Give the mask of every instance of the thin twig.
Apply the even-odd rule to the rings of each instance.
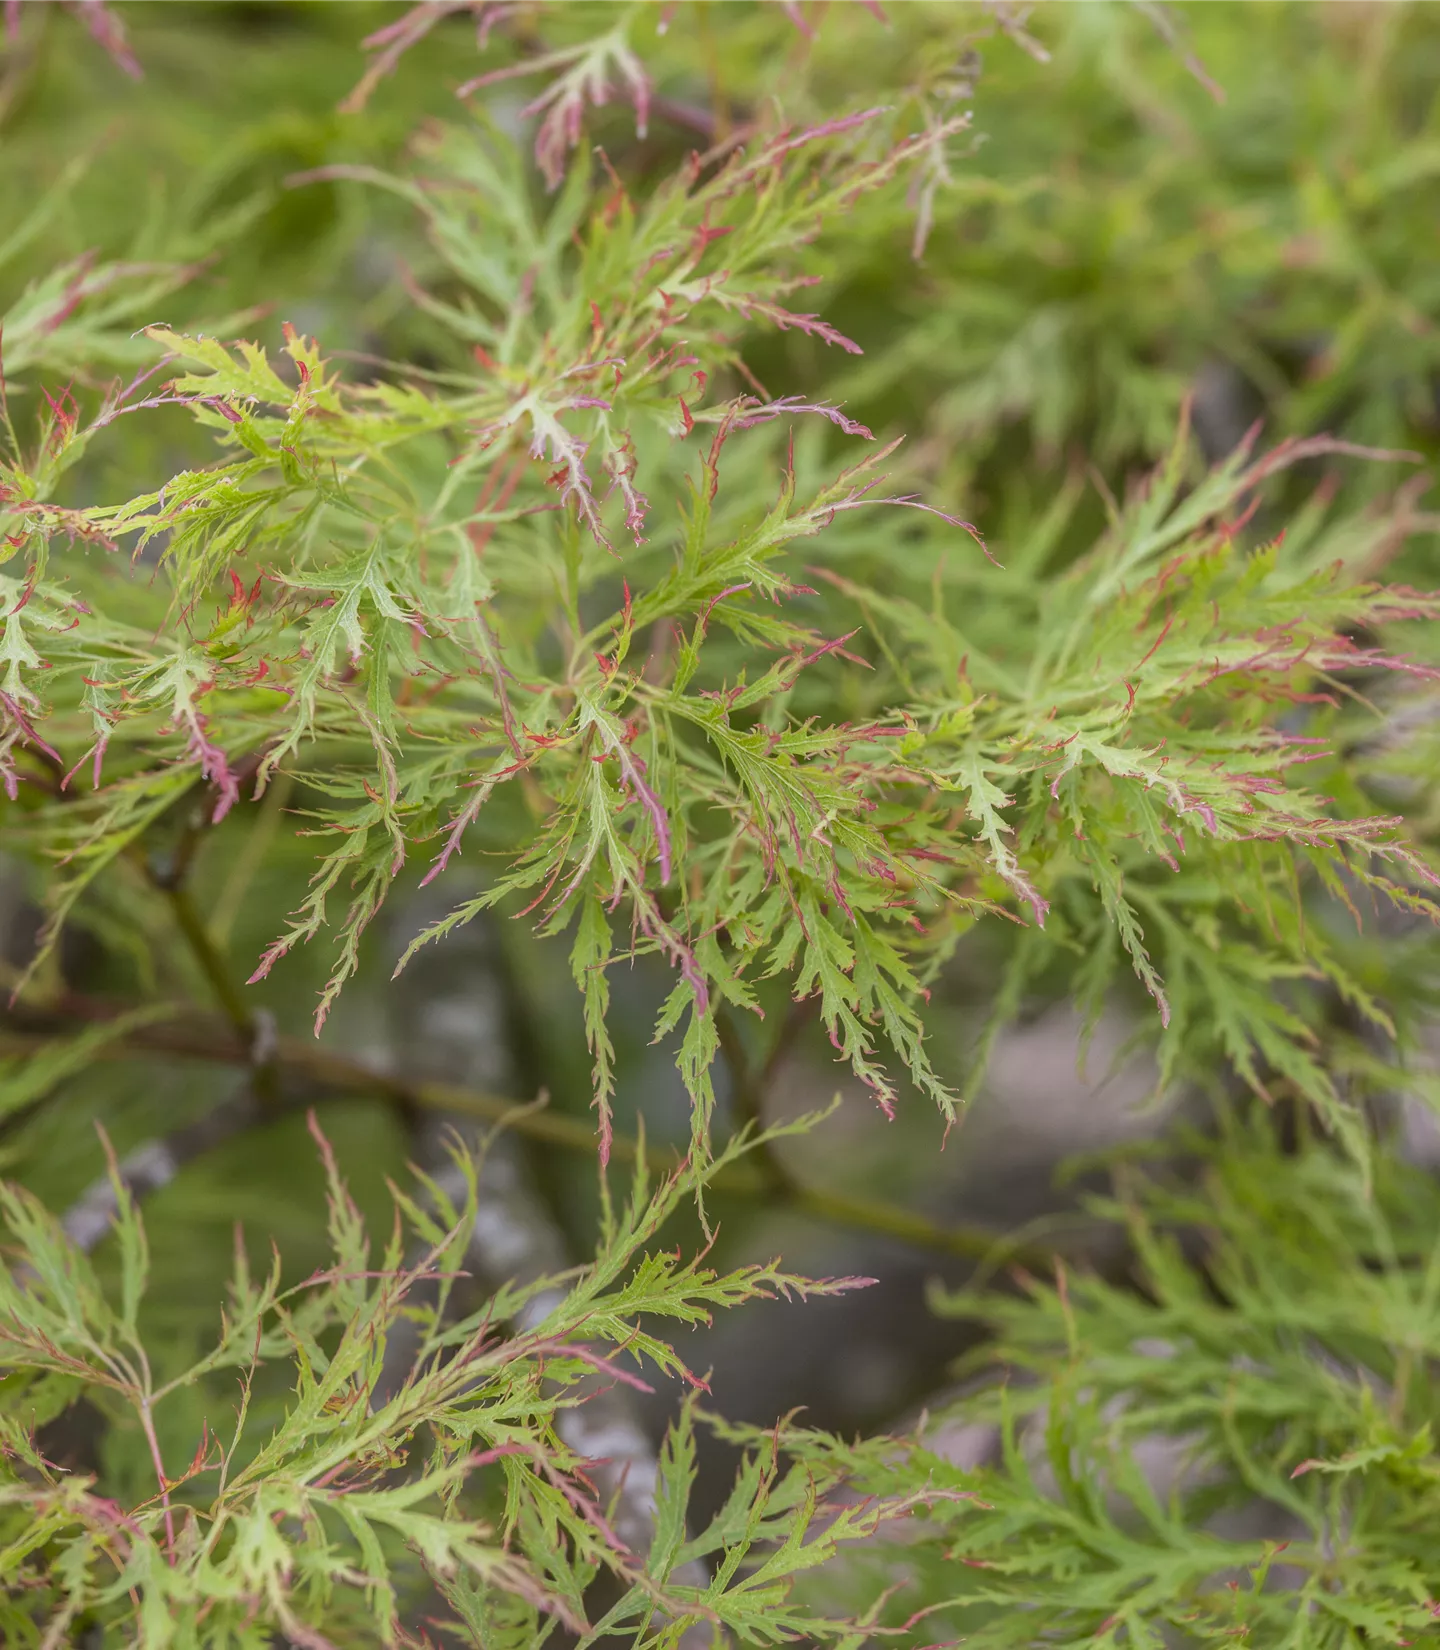
[[[185,879],[198,838],[194,829],[188,831],[170,866],[163,872],[147,857],[144,868],[151,883],[166,899],[178,929],[230,1024],[244,1044],[252,1074],[253,1089],[263,1113],[273,1113],[279,1106],[279,1075],[275,1057],[273,1020],[252,1011],[197,907]]]
[[[423,1109],[447,1111],[506,1125],[518,1133],[560,1148],[594,1157],[598,1146],[590,1123],[461,1085],[416,1080],[376,1069],[305,1040],[280,1036],[275,1041],[273,1059],[276,1070],[308,1081],[339,1099],[348,1094],[375,1095]],[[769,1177],[743,1165],[724,1170],[712,1184],[716,1195],[762,1201],[841,1229],[869,1232],[933,1252],[983,1260],[1001,1254],[1029,1269],[1047,1273],[1053,1266],[1052,1250],[1026,1242],[1012,1243],[1002,1234],[977,1226],[945,1225],[897,1205],[799,1185],[777,1188]],[[250,1052],[216,1025],[193,1020],[142,1028],[107,1047],[106,1055],[165,1055],[230,1065],[249,1065]],[[65,999],[67,1012],[38,1014],[21,1006],[0,1022],[0,1040],[31,1049],[73,1021],[110,1019],[121,1011],[116,1005]],[[680,1157],[672,1147],[645,1146],[646,1161],[658,1174],[672,1171]],[[615,1136],[611,1157],[635,1162],[640,1148],[632,1137]]]
[[[181,883],[160,883],[160,888],[169,905],[176,924],[215,997],[234,1029],[248,1045],[256,1036],[255,1020],[224,960],[211,937],[188,889]]]
[[[175,1546],[175,1533],[173,1511],[171,1504],[169,1486],[163,1459],[154,1426],[148,1398],[142,1396],[136,1406],[159,1484],[165,1524],[167,1557],[170,1563],[174,1564]]]

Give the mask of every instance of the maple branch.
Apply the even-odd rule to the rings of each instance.
[[[385,1072],[300,1038],[276,1037],[272,1059],[276,1072],[307,1080],[334,1100],[357,1094],[379,1096],[410,1107],[451,1112],[506,1126],[519,1134],[592,1157],[598,1148],[592,1124],[510,1098],[446,1082],[413,1080],[399,1073]],[[821,1223],[846,1230],[868,1232],[936,1253],[993,1261],[999,1256],[1047,1275],[1054,1265],[1052,1250],[978,1226],[944,1224],[900,1206],[791,1182],[780,1188],[768,1174],[743,1164],[722,1170],[713,1183],[714,1194],[786,1208]],[[178,1016],[174,1023],[139,1028],[108,1047],[107,1055],[167,1055],[229,1065],[250,1065],[250,1052],[215,1024]],[[74,1020],[104,1021],[123,1011],[116,1005],[66,997],[58,1010],[36,1011],[19,1004],[0,1020],[0,1045],[29,1051]],[[645,1145],[646,1163],[659,1175],[673,1171],[680,1157],[673,1148]],[[641,1145],[632,1137],[615,1135],[611,1157],[632,1162],[640,1155]]]

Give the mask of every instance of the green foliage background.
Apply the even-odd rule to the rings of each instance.
[[[458,1642],[530,1645],[551,1634],[996,1644],[1409,1643],[1436,1621],[1434,1370],[1440,1233],[1431,1178],[1402,1164],[1387,1126],[1398,1091],[1422,1096],[1435,984],[1435,522],[1439,23],[1430,6],[1256,3],[1235,6],[776,5],[397,7],[289,4],[20,7],[0,65],[3,342],[11,444],[3,466],[3,840],[43,908],[37,944],[16,945],[0,1112],[13,1257],[3,1308],[5,1642],[232,1645],[395,1642],[440,1608]],[[1123,1227],[1130,1260],[1112,1276],[1005,1233],[973,1284],[934,1305],[990,1330],[961,1396],[913,1430],[855,1443],[796,1425],[754,1434],[690,1401],[665,1440],[650,1553],[617,1544],[556,1421],[601,1365],[678,1373],[675,1328],[806,1283],[707,1242],[707,1212],[748,1198],[965,1252],[990,1241],[904,1218],[941,1132],[958,1152],[994,1037],[1018,1015],[1063,999],[1093,1023],[1118,1002],[1157,1059],[1158,1090],[1203,1093],[1216,1130],[1121,1171],[1095,1219]],[[409,1182],[394,1191],[408,1236],[380,1245],[418,1088],[365,1076],[419,881],[445,909],[410,950],[499,911],[519,1038],[551,1110],[520,1120],[579,1257],[556,1305],[539,1284],[478,1304],[422,1282],[456,1267],[470,1211]],[[53,1224],[105,1167],[97,1120],[120,1153],[211,1112],[228,1085],[194,1054],[252,1067],[265,1124],[193,1163],[86,1259]],[[826,1188],[795,1183],[763,1076],[791,1044],[830,1081],[835,1058],[899,1119],[877,1207],[870,1147]],[[746,1451],[736,1490],[711,1523],[687,1506],[699,1426]],[[85,1395],[104,1423],[93,1472],[61,1471],[36,1433]],[[384,1351],[403,1319],[423,1347],[413,1382],[382,1402]],[[301,1075],[322,1085],[323,1149],[279,1085]],[[931,1443],[966,1426],[992,1442],[979,1466]]]

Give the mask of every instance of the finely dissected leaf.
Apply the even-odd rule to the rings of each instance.
[[[466,1168],[467,1202],[445,1209],[446,1226],[405,1197],[398,1212],[417,1219],[424,1246],[416,1263],[402,1265],[399,1228],[381,1256],[373,1256],[361,1216],[313,1114],[311,1124],[328,1180],[333,1265],[285,1291],[275,1275],[257,1289],[242,1264],[220,1340],[195,1363],[157,1384],[142,1339],[148,1244],[130,1193],[116,1180],[121,1266],[117,1308],[54,1219],[22,1191],[0,1186],[0,1203],[23,1264],[0,1277],[8,1377],[42,1414],[58,1381],[62,1404],[85,1384],[132,1408],[153,1440],[153,1421],[179,1394],[227,1369],[242,1371],[244,1399],[228,1446],[205,1425],[183,1474],[153,1458],[162,1493],[126,1510],[86,1495],[6,1421],[11,1463],[0,1489],[0,1526],[7,1508],[35,1526],[28,1541],[7,1525],[0,1566],[7,1587],[59,1591],[34,1565],[49,1542],[67,1543],[68,1609],[85,1611],[129,1596],[134,1623],[161,1643],[192,1644],[197,1634],[243,1633],[250,1621],[268,1622],[301,1640],[325,1630],[328,1591],[342,1573],[365,1588],[373,1631],[393,1636],[402,1589],[414,1587],[418,1563],[442,1582],[470,1582],[578,1626],[572,1606],[477,1513],[466,1485],[477,1472],[499,1466],[509,1482],[508,1527],[540,1511],[587,1558],[633,1580],[641,1557],[616,1548],[579,1462],[555,1433],[559,1412],[594,1396],[593,1370],[624,1374],[623,1361],[644,1357],[665,1373],[686,1373],[683,1362],[646,1324],[706,1321],[712,1309],[778,1293],[839,1292],[861,1280],[806,1281],[769,1264],[725,1274],[650,1246],[679,1203],[748,1148],[736,1145],[706,1171],[683,1167],[652,1192],[642,1166],[595,1262],[563,1280],[541,1279],[470,1316],[444,1320],[429,1284],[452,1277],[476,1217],[476,1179]],[[425,1353],[411,1378],[386,1399],[373,1396],[389,1342],[413,1323],[422,1327]],[[643,1596],[666,1609],[664,1575],[682,1545],[689,1478],[680,1434],[670,1525],[656,1530],[668,1556]],[[250,1390],[272,1367],[285,1368],[295,1391],[267,1427],[248,1415]],[[523,1298],[551,1300],[547,1313],[506,1341],[494,1329]],[[431,1439],[424,1469],[394,1480],[421,1428]],[[125,1587],[114,1593],[110,1559],[117,1556]]]
[[[311,831],[330,840],[307,896],[253,970],[263,979],[299,944],[333,929],[337,948],[316,1028],[360,963],[362,937],[415,849],[442,831],[436,879],[475,832],[510,861],[434,935],[500,901],[537,910],[543,933],[576,924],[572,966],[583,993],[603,1142],[613,1084],[605,970],[625,953],[658,952],[677,979],[656,1034],[675,1032],[702,1150],[708,1133],[714,1002],[757,1008],[756,983],[778,977],[794,997],[815,996],[838,1053],[892,1111],[901,1072],[953,1117],[954,1098],[924,1044],[919,983],[962,921],[1002,903],[1040,924],[1057,901],[1083,927],[1081,878],[1170,1026],[1167,1047],[1220,1048],[1258,1088],[1283,1074],[1344,1128],[1345,1104],[1306,1052],[1302,1021],[1283,1003],[1242,1002],[1176,933],[1150,862],[1210,877],[1216,921],[1245,932],[1260,974],[1290,978],[1310,965],[1293,920],[1253,927],[1256,909],[1293,908],[1296,869],[1361,876],[1404,901],[1431,874],[1384,820],[1336,810],[1302,782],[1327,758],[1325,734],[1281,731],[1267,706],[1312,703],[1336,670],[1428,676],[1428,668],[1350,634],[1435,614],[1434,597],[1289,567],[1274,546],[1251,551],[1228,518],[1290,464],[1352,449],[1317,438],[1255,458],[1245,443],[1192,487],[1184,424],[1161,468],[1067,573],[1026,587],[978,559],[964,584],[1024,621],[1009,632],[898,589],[877,595],[830,566],[822,599],[799,558],[847,559],[859,528],[891,557],[964,553],[968,523],[883,482],[894,444],[804,487],[790,459],[765,509],[746,506],[784,424],[825,419],[851,442],[871,434],[832,403],[793,396],[706,401],[709,381],[737,360],[733,326],[832,329],[777,306],[793,260],[836,212],[886,190],[954,126],[896,139],[872,108],[799,131],[768,132],[631,200],[577,166],[548,216],[526,197],[515,152],[494,132],[436,131],[414,180],[339,172],[388,185],[423,212],[451,296],[426,310],[457,352],[446,369],[397,383],[355,381],[291,328],[281,354],[152,326],[150,340],[183,369],[145,403],[112,400],[92,431],[67,411],[67,441],[101,440],[121,412],[178,404],[220,443],[220,460],[118,507],[62,512],[18,461],[31,572],[14,580],[4,635],[11,751],[69,766],[91,753],[98,787],[76,816],[94,819],[54,908],[58,924],[96,876],[192,782],[207,785],[215,820],[285,770],[309,787]],[[170,627],[162,638],[70,603],[54,575],[75,536],[160,550]],[[609,35],[533,65],[555,71],[553,115],[582,84],[592,100],[636,21],[628,12]],[[666,526],[659,484],[687,473],[688,504]],[[619,565],[609,524],[618,509],[639,544]],[[844,718],[823,695],[863,664]]]
[[[1353,1165],[1324,1146],[1284,1155],[1264,1121],[1204,1147],[1197,1184],[1125,1172],[1102,1213],[1127,1225],[1143,1266],[1145,1294],[1075,1272],[1011,1298],[966,1291],[939,1301],[942,1311],[987,1318],[1010,1380],[977,1391],[954,1411],[929,1416],[916,1439],[839,1447],[820,1433],[795,1433],[790,1444],[818,1481],[842,1472],[858,1491],[894,1495],[910,1485],[937,1496],[925,1514],[932,1531],[914,1542],[897,1530],[848,1569],[828,1572],[833,1600],[867,1597],[862,1575],[899,1564],[908,1576],[884,1618],[896,1626],[924,1610],[924,1640],[961,1627],[976,1645],[1028,1645],[1036,1636],[1161,1644],[1175,1631],[1205,1637],[1243,1629],[1258,1642],[1340,1643],[1354,1627],[1400,1636],[1431,1624],[1437,1571],[1426,1532],[1438,1487],[1430,1425],[1431,1379],[1416,1375],[1435,1339],[1434,1185],[1388,1161],[1371,1191]],[[944,1458],[942,1439],[959,1424],[994,1428],[993,1464],[963,1472]],[[1181,1238],[1199,1222],[1207,1233],[1202,1265]],[[945,1501],[936,1492],[963,1486],[970,1499]]]
[[[137,19],[137,58],[107,6],[7,7],[0,100],[8,147],[0,481],[0,741],[7,953],[23,1050],[0,1070],[11,1257],[0,1283],[0,1641],[254,1649],[467,1640],[506,1650],[575,1642],[1168,1646],[1221,1640],[1323,1649],[1415,1641],[1435,1622],[1434,1187],[1402,1171],[1377,1119],[1440,1092],[1432,1067],[1440,652],[1427,482],[1435,453],[1435,21],[1423,8],[1221,8],[956,6],[533,7],[427,0],[381,22],[356,56],[350,8]],[[853,1289],[756,1258],[726,1264],[710,1219],[729,1195],[967,1252],[976,1238],[809,1184],[755,1121],[838,1065],[892,1115],[924,1098],[956,1124],[1008,1021],[1065,1002],[1156,1056],[1155,1091],[1221,1097],[1221,1141],[1183,1146],[1184,1172],[1125,1170],[1095,1213],[1132,1252],[1124,1279],[1031,1253],[1004,1285],[939,1299],[989,1332],[965,1397],[898,1439],[741,1427],[702,1413],[687,1331],[750,1301]],[[507,1214],[470,1141],[397,1191],[389,1232],[366,1217],[426,1106],[496,1117],[507,1063],[555,1089],[557,1115],[519,1120],[539,1142],[637,1168],[593,1199],[541,1162],[583,1262],[475,1259]],[[373,968],[500,915],[534,932],[497,948],[529,1033],[514,1063],[458,947],[428,956],[419,1046],[394,1062]],[[690,1393],[658,1453],[597,1462],[601,1396],[673,1379]],[[676,1061],[684,1161],[626,1134],[626,1116],[666,1104],[645,1037]],[[202,1304],[213,1230],[245,1216],[223,1315]],[[314,1182],[286,1132],[299,1095],[327,1105]],[[97,1111],[122,1149],[72,1208]],[[432,1082],[455,1016],[479,1089]],[[708,1426],[739,1458],[722,1500],[697,1438]],[[44,909],[36,946],[27,925],[8,855],[27,862]],[[46,1458],[93,1414],[104,1441],[93,1460]],[[204,988],[173,1026],[131,1004]],[[140,1218],[145,1162],[177,1179]],[[299,1051],[300,996],[332,1048]],[[237,1069],[222,1101],[193,1057]]]

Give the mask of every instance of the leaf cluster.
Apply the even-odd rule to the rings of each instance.
[[[216,138],[214,110],[149,115],[205,139],[213,161],[133,235],[94,189],[121,161],[66,159],[0,247],[5,377],[0,485],[0,825],[45,908],[38,948],[9,979],[32,1026],[94,1021],[0,1067],[12,1265],[0,1280],[0,1632],[14,1644],[402,1643],[426,1619],[470,1643],[737,1641],[1355,1645],[1409,1639],[1434,1622],[1434,1191],[1372,1127],[1419,1047],[1436,994],[1434,519],[1419,508],[1434,444],[1435,15],[1416,8],[1251,7],[1258,46],[1223,8],[1116,7],[872,6],[492,7],[428,0],[378,25],[338,75],[335,10],[296,23],[269,69],[236,48],[234,105],[283,82],[309,112]],[[748,1152],[746,1036],[815,1020],[834,1060],[889,1114],[928,1099],[948,1132],[980,1086],[991,1042],[1025,1005],[1060,997],[1092,1027],[1119,1001],[1156,1057],[1157,1087],[1239,1097],[1217,1143],[1189,1142],[1179,1167],[1127,1168],[1095,1213],[1123,1230],[1137,1264],[1125,1282],[1065,1269],[935,1301],[989,1334],[968,1395],[908,1435],[852,1443],[789,1423],[761,1435],[683,1405],[658,1458],[649,1551],[630,1550],[563,1422],[606,1384],[688,1379],[677,1331],[768,1294],[847,1288],[659,1246],[660,1229]],[[457,1149],[461,1198],[420,1174],[378,1246],[320,1131],[329,1258],[300,1282],[238,1245],[218,1334],[148,1294],[147,1231],[112,1157],[116,1245],[93,1262],[55,1215],[84,1105],[124,1117],[110,1054],[158,1055],[174,997],[202,985],[220,1002],[259,1108],[278,1077],[271,1021],[334,1035],[377,963],[379,919],[422,884],[446,900],[399,961],[496,912],[528,920],[538,955],[560,944],[589,1065],[602,1218],[585,1265],[483,1298],[464,1262],[478,1213],[475,1162]],[[684,1089],[690,1155],[659,1187],[614,1115],[634,1103],[639,1035],[669,1046]],[[107,1459],[77,1475],[46,1456],[45,1429],[83,1401],[104,1418]],[[698,1430],[744,1447],[736,1489],[713,1518],[693,1517]],[[30,11],[7,50],[41,102],[76,68]],[[118,1004],[73,992],[63,944],[98,940]],[[213,75],[214,60],[138,16],[130,45]],[[638,1032],[616,973],[637,960],[664,984]],[[233,1175],[273,1214],[293,1171],[270,1162]],[[979,1047],[946,1044],[946,999],[971,993]],[[1298,1128],[1293,1151],[1245,1117],[1256,1100]],[[753,1186],[797,1196],[765,1137]],[[618,1208],[603,1175],[613,1153],[639,1165]],[[93,8],[96,37],[128,72],[130,44]]]
[[[1264,1120],[1215,1142],[1193,1142],[1199,1172],[1181,1177],[1162,1164],[1127,1163],[1096,1212],[1123,1227],[1137,1257],[1136,1288],[1064,1270],[1048,1283],[1026,1277],[1013,1295],[963,1290],[936,1298],[942,1314],[979,1317],[995,1331],[965,1398],[935,1408],[911,1437],[844,1447],[813,1433],[792,1441],[798,1457],[846,1482],[852,1495],[948,1492],[928,1505],[921,1532],[900,1526],[836,1575],[835,1599],[873,1598],[880,1574],[894,1593],[884,1619],[923,1643],[958,1635],[974,1645],[1211,1643],[1323,1646],[1406,1641],[1434,1629],[1440,1580],[1433,1543],[1437,1482],[1433,1434],[1437,1258],[1434,1178],[1389,1162],[1371,1187],[1332,1148],[1313,1142],[1287,1153]]]

